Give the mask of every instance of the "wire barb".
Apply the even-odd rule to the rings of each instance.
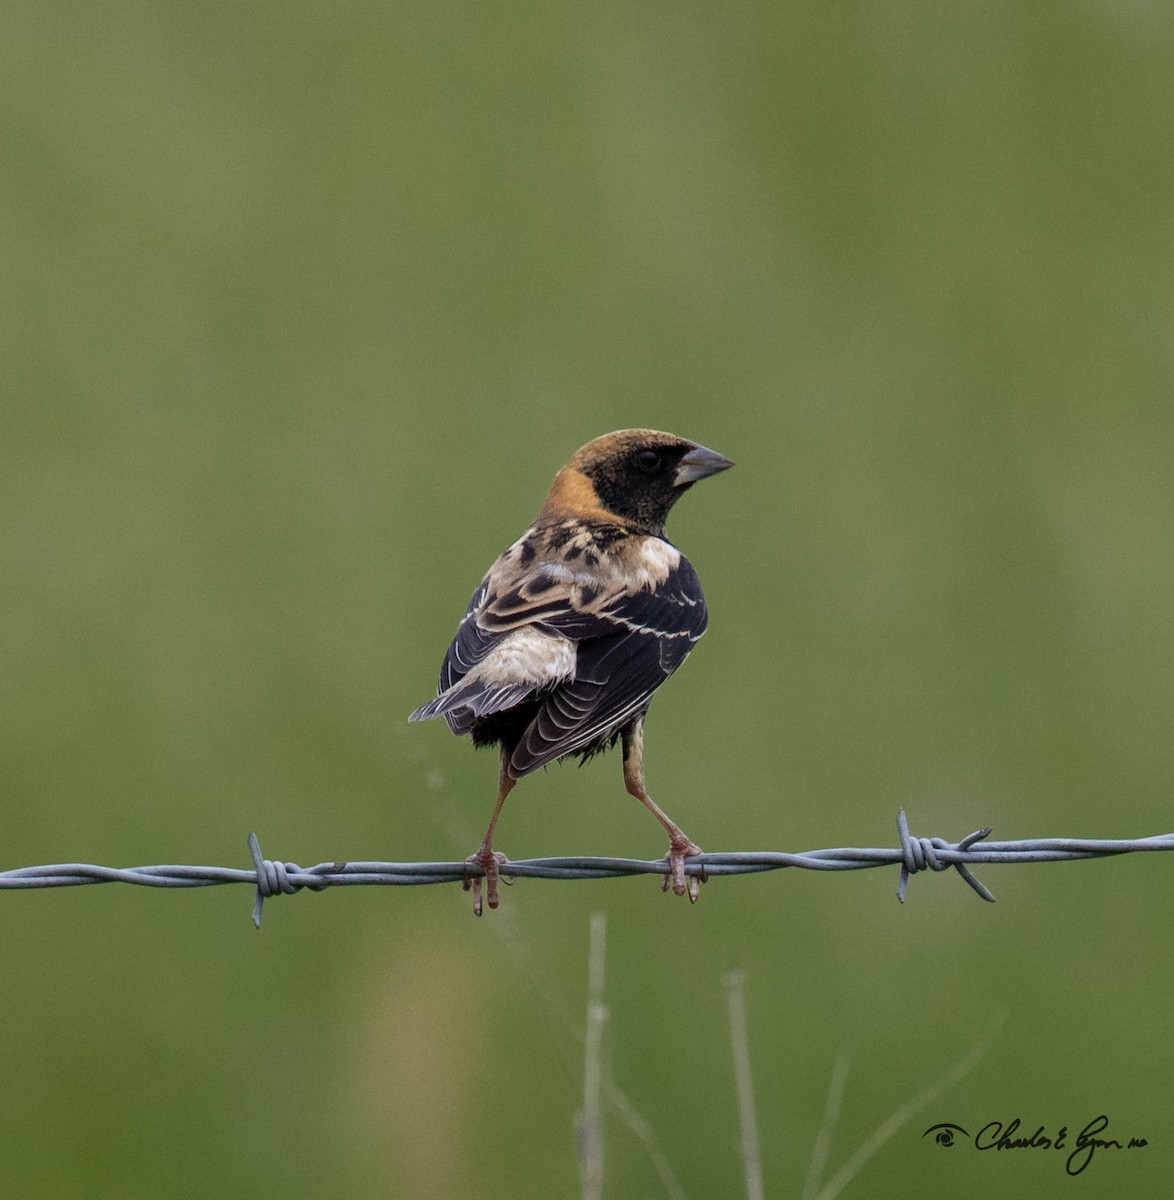
[[[956,861],[952,863],[944,861],[938,855],[938,850],[951,850],[957,853],[965,853],[975,844],[989,836],[992,831],[991,826],[978,830],[968,835],[956,844],[952,844],[939,837],[929,838],[915,838],[911,835],[905,810],[901,808],[898,812],[897,825],[901,846],[902,860],[897,893],[898,901],[904,904],[908,878],[918,871],[928,868],[934,871],[943,871],[952,865],[971,888],[984,900],[994,903],[996,898],[970,871],[964,862]]]
[[[900,868],[897,896],[903,903],[909,876],[924,870],[942,871],[952,866],[982,899],[993,902],[994,896],[969,870],[976,864],[1070,861],[1132,853],[1174,851],[1174,833],[1128,840],[1050,838],[1000,842],[988,840],[990,828],[978,829],[955,844],[939,837],[914,838],[903,809],[897,815],[899,847],[882,848],[839,847],[801,852],[754,851],[699,854],[685,859],[684,872],[692,877],[748,874],[790,868],[820,871],[860,870],[895,865]],[[75,886],[114,882],[153,887],[188,888],[234,883],[249,884],[254,890],[253,921],[259,927],[264,899],[278,895],[337,886],[400,886],[460,882],[481,869],[463,862],[330,861],[306,868],[293,862],[265,860],[255,833],[247,840],[253,869],[190,865],[157,865],[123,868],[77,863],[25,867],[0,872],[0,891]],[[647,860],[612,857],[572,856],[511,860],[501,868],[502,879],[539,878],[560,880],[603,879],[635,875],[665,875],[666,858]]]
[[[328,884],[326,880],[296,879],[290,877],[343,872],[348,864],[344,862],[322,864],[307,871],[293,862],[275,862],[263,858],[256,832],[250,831],[247,841],[254,867],[256,888],[252,919],[255,928],[260,929],[264,899],[280,894],[293,894],[306,887],[319,891]]]

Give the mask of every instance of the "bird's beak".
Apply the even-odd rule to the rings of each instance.
[[[674,479],[674,486],[681,487],[718,473],[735,465],[732,461],[714,451],[702,446],[696,446],[681,458]]]

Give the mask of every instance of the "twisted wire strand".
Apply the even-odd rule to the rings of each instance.
[[[955,843],[939,837],[913,837],[903,808],[897,816],[899,846],[874,848],[838,847],[795,853],[768,851],[708,853],[687,858],[684,869],[688,875],[720,876],[746,874],[789,868],[822,871],[856,870],[899,865],[898,897],[904,903],[909,878],[922,870],[944,871],[952,867],[983,900],[994,902],[994,896],[969,870],[977,864],[1070,861],[1143,852],[1174,851],[1174,833],[1131,839],[1047,838],[991,842],[989,828],[977,830]],[[467,881],[484,873],[480,865],[464,862],[433,862],[333,861],[305,868],[293,862],[264,859],[255,833],[247,838],[253,869],[192,865],[159,865],[117,868],[78,862],[25,867],[0,872],[0,890],[77,886],[115,882],[152,887],[186,888],[238,883],[255,887],[253,922],[259,928],[264,900],[276,895],[341,886],[407,886]],[[666,874],[666,859],[644,860],[619,857],[563,856],[510,861],[499,868],[502,877],[571,880]]]

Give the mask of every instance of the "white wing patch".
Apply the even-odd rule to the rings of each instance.
[[[546,633],[532,627],[523,626],[507,634],[465,677],[464,682],[482,681],[491,688],[523,685],[538,690],[574,677],[577,643],[561,635]]]
[[[669,575],[679,567],[681,556],[676,548],[661,538],[649,536],[642,539],[628,559],[628,590],[632,593],[641,590],[653,590],[666,581]]]

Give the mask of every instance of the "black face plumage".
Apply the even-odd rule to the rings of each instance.
[[[633,523],[639,532],[663,537],[666,518],[675,501],[692,485],[690,481],[678,485],[675,481],[682,460],[695,446],[684,440],[654,444],[620,446],[611,454],[582,466],[583,473],[591,480],[603,508]]]

